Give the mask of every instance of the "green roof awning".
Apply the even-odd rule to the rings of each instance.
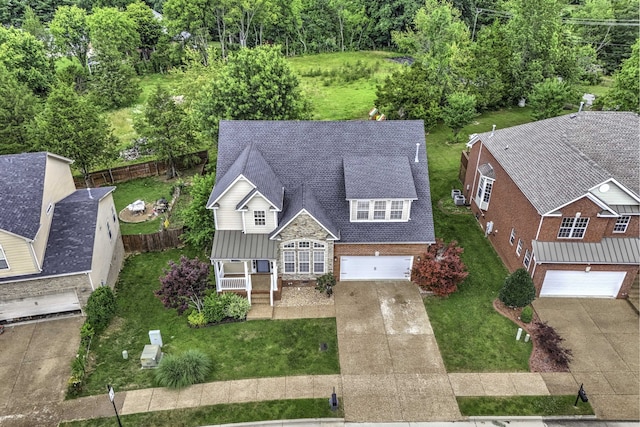
[[[239,230],[221,230],[215,232],[211,255],[211,260],[275,260],[277,256],[278,241],[270,240],[268,234],[246,234]]]

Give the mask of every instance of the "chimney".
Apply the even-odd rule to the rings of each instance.
[[[416,143],[416,150],[414,162],[417,163],[419,163],[419,148],[420,144],[418,143]]]

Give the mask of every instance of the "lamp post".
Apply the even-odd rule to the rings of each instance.
[[[115,412],[119,427],[123,427],[122,426],[119,416],[116,406],[115,401],[115,393],[111,385],[107,385],[107,387],[109,398],[113,406]]]

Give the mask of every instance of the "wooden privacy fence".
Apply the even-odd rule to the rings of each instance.
[[[183,244],[180,237],[183,233],[183,228],[177,229],[170,229],[151,234],[127,235],[122,235],[125,252],[144,252],[161,251],[165,249],[175,248]]]
[[[143,163],[135,164],[103,170],[90,173],[89,180],[93,187],[99,187],[120,182],[125,182],[134,179],[160,175],[166,173],[169,167],[168,163],[164,161],[149,161]],[[199,152],[188,154],[180,157],[177,161],[177,165],[178,169],[184,169],[198,165],[203,169],[208,162],[208,152],[205,150]],[[83,177],[76,177],[74,180],[77,188],[85,188],[86,185]],[[200,160],[194,164],[189,164],[189,160],[195,157]]]

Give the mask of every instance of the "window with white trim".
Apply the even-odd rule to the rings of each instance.
[[[515,228],[512,228],[511,231],[509,239],[510,244],[513,245],[515,241],[515,237],[516,231],[515,233]]]
[[[7,269],[9,269],[9,266],[6,257],[5,253],[2,247],[0,245],[0,270]]]
[[[351,200],[351,221],[369,221],[373,222],[392,221],[408,221],[411,204],[409,200],[394,200],[388,199],[384,200],[378,199],[373,199],[369,200]]]
[[[483,210],[487,210],[489,205],[492,190],[493,186],[495,180],[487,177],[483,175],[480,175],[477,192],[476,196],[475,201],[479,208]]]
[[[525,254],[523,258],[523,265],[524,265],[526,269],[528,269],[530,264],[531,259],[531,255],[528,249],[526,251],[525,249]]]
[[[589,220],[589,218],[576,217],[572,217],[568,218],[566,217],[562,219],[562,222],[558,234],[558,238],[566,238],[581,239],[583,238],[587,228]]]
[[[262,226],[266,225],[266,212],[261,210],[257,210],[259,211],[253,211],[254,221],[254,225],[257,226]]]
[[[299,240],[295,241],[290,241],[282,243],[283,253],[283,257],[284,273],[316,274],[320,275],[326,273],[327,246],[324,242],[307,240]]]
[[[522,247],[523,247],[523,243],[521,239],[518,239],[518,241],[516,249],[516,253],[519,257],[521,255]]]
[[[112,233],[111,229],[110,224],[107,220],[106,222],[107,230],[110,241],[112,238]]]
[[[284,253],[283,251],[284,265],[284,269],[285,273],[295,273],[295,252],[293,251],[285,251]]]
[[[115,206],[111,206],[111,209],[112,217],[114,224],[116,221],[116,217],[117,219],[116,213],[114,207]]]
[[[50,214],[53,208],[53,204],[51,203],[50,202],[47,208],[46,213],[47,215],[51,215]]]
[[[357,201],[357,205],[356,218],[359,220],[368,220],[369,218],[369,201]]]
[[[386,216],[386,201],[374,201],[373,219],[376,220],[384,220]]]
[[[630,222],[631,217],[629,216],[620,216],[616,221],[613,231],[615,233],[625,233]]]

